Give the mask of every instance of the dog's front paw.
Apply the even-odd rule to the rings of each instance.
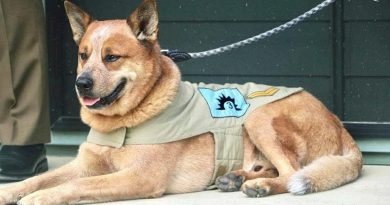
[[[13,196],[9,191],[4,190],[0,190],[0,204],[4,205],[3,204],[15,203],[16,202],[16,198],[15,200]]]
[[[53,203],[52,202],[53,198],[55,198],[55,196],[51,196],[45,195],[45,190],[41,190],[28,195],[24,197],[16,203],[19,205],[44,205],[55,204]]]
[[[59,193],[56,194],[58,195],[53,194],[53,192],[50,189],[46,190],[41,190],[30,194],[24,197],[16,203],[19,205],[51,205],[62,204],[61,197]]]
[[[226,174],[223,176],[218,177],[216,180],[216,185],[218,189],[224,192],[232,192],[240,190],[242,184],[244,180],[243,176],[236,176],[233,172]]]
[[[6,187],[8,188],[4,188],[0,189],[0,205],[7,204],[13,204],[17,202],[21,197],[21,194],[17,194],[17,193],[13,191],[15,189],[12,187]]]

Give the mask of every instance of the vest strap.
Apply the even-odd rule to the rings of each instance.
[[[237,170],[242,168],[244,155],[244,149],[242,133],[242,125],[232,127],[218,130],[212,132],[214,136],[215,148],[215,163],[213,175],[208,187],[205,189],[216,189],[215,182],[216,178],[225,174],[232,171]]]

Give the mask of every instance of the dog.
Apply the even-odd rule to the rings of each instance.
[[[357,179],[362,169],[362,154],[353,139],[336,116],[329,112],[325,106],[308,92],[298,89],[281,98],[258,107],[249,105],[249,99],[266,98],[281,92],[282,87],[270,87],[250,93],[241,99],[236,94],[241,90],[233,89],[234,99],[220,87],[186,83],[182,82],[179,70],[175,63],[161,53],[157,39],[158,29],[158,14],[155,0],[143,0],[133,13],[125,20],[96,21],[84,11],[72,3],[65,1],[65,6],[73,34],[73,38],[78,46],[78,61],[76,87],[78,98],[81,104],[81,119],[92,128],[87,141],[80,146],[78,155],[72,162],[52,171],[0,189],[0,204],[18,203],[22,205],[43,204],[70,204],[84,202],[97,202],[160,197],[165,194],[193,192],[201,191],[213,186],[224,192],[242,190],[248,197],[258,197],[289,192],[298,195],[329,190]],[[202,109],[173,123],[173,131],[190,121],[199,112],[205,111],[213,121],[245,118],[236,128],[241,132],[239,138],[226,132],[195,131],[208,121],[202,116],[181,134],[191,135],[172,141],[164,136],[172,131],[159,125],[171,122],[164,117],[167,110],[193,96],[184,91],[191,88],[193,93],[202,91],[198,97],[203,102]],[[209,101],[210,95],[218,96],[219,108],[212,109]],[[217,149],[230,150],[227,159],[219,161]],[[221,141],[234,139],[235,140],[228,148],[215,146]],[[156,144],[149,137],[162,136],[165,137]],[[134,142],[131,137],[128,144],[123,142],[128,135],[136,137]],[[180,115],[182,107],[178,111],[170,116]],[[159,122],[149,127],[149,122]],[[146,126],[146,131],[137,129]],[[143,134],[148,130],[153,134]],[[240,155],[231,157],[231,153]],[[240,143],[243,150],[239,152]],[[241,158],[242,163],[236,161]]]

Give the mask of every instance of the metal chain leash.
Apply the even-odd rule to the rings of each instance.
[[[193,58],[202,58],[210,56],[216,55],[247,45],[251,44],[260,40],[271,36],[280,33],[280,32],[292,27],[299,23],[315,14],[319,11],[336,1],[337,0],[326,0],[313,8],[299,16],[279,26],[267,31],[260,34],[244,40],[225,46],[214,49],[209,50],[200,52],[188,53],[176,50],[171,51],[167,50],[162,50],[162,53],[177,62],[184,61]]]

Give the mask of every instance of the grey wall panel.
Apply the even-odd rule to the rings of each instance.
[[[390,77],[383,77],[365,78],[353,77],[345,79],[345,120],[352,121],[390,121]]]
[[[345,20],[349,21],[364,20],[373,20],[377,21],[384,20],[390,20],[390,1],[388,0],[346,0],[344,1],[345,9],[344,16]]]
[[[345,75],[350,76],[390,76],[390,21],[385,22],[350,22],[345,24]]]
[[[304,23],[288,31],[279,34],[245,47],[221,55],[208,58],[192,60],[181,64],[184,74],[222,74],[239,75],[243,74],[282,75],[314,75],[329,76],[332,71],[332,37],[329,23]],[[190,52],[201,51],[221,46],[247,38],[278,25],[278,23],[250,23],[246,22],[206,23],[162,23],[160,29],[160,42],[162,48],[179,49]]]

